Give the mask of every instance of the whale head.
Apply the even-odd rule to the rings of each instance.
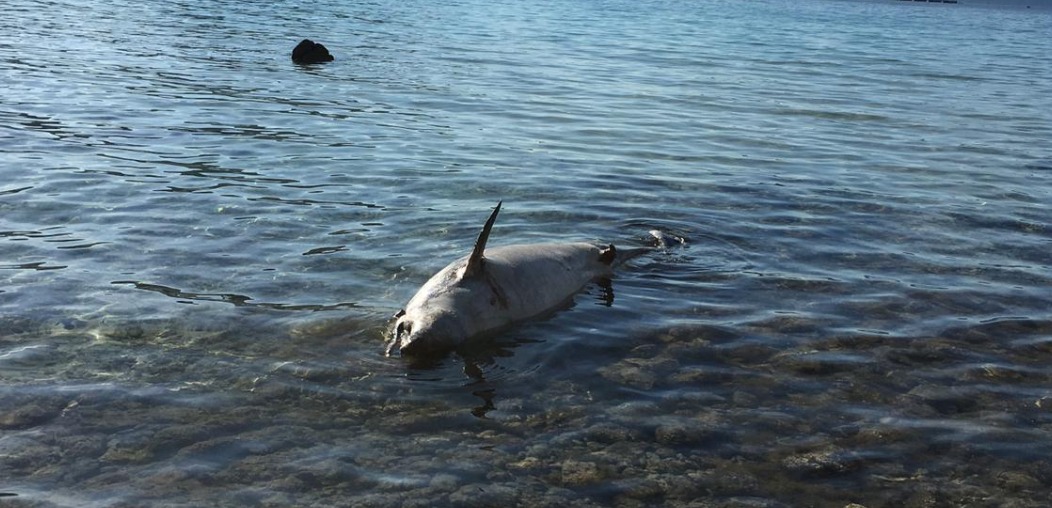
[[[466,335],[463,324],[454,311],[433,310],[429,312],[415,312],[409,313],[402,311],[396,314],[396,320],[391,329],[391,335],[385,352],[389,356],[396,351],[403,356],[422,356],[444,352],[454,348],[461,343]]]
[[[465,298],[462,286],[479,280],[484,269],[484,252],[487,241],[501,206],[499,202],[482,229],[470,256],[461,262],[456,262],[439,272],[422,287],[405,308],[396,314],[386,351],[389,357],[396,349],[403,355],[426,355],[453,349],[471,335],[468,330],[459,310],[464,300],[471,301],[470,295]]]

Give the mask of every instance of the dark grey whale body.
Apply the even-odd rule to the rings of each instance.
[[[590,282],[611,276],[616,265],[648,249],[636,249],[620,252],[612,244],[602,248],[586,243],[552,243],[513,245],[486,249],[488,237],[501,207],[499,202],[485,225],[470,255],[454,261],[429,279],[397,315],[390,331],[386,351],[388,355],[396,351],[404,355],[434,354],[448,351],[471,339],[501,330],[513,324],[547,313],[563,305]]]

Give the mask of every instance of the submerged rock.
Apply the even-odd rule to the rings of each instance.
[[[573,487],[578,487],[595,484],[605,480],[605,475],[597,463],[590,462],[571,459],[562,463],[561,468],[561,482],[564,486]]]
[[[292,53],[292,62],[299,64],[309,64],[329,62],[335,59],[329,52],[325,46],[308,39],[304,39],[295,47]]]
[[[792,472],[804,477],[828,476],[852,472],[857,470],[864,465],[864,459],[858,454],[848,450],[837,449],[831,450],[802,453],[789,456],[782,460],[783,467]]]

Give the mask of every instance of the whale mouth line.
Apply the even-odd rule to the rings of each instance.
[[[400,349],[400,339],[397,337],[392,337],[388,340],[384,353],[386,357],[391,357],[393,353],[396,349]]]
[[[406,344],[404,337],[411,333],[412,325],[401,319],[399,319],[393,331],[385,349],[385,356],[390,357],[397,348],[401,354],[401,350]],[[400,318],[405,314],[404,309],[396,316]]]

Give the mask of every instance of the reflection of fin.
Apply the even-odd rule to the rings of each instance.
[[[611,280],[607,278],[603,278],[596,282],[600,289],[600,293],[598,300],[607,307],[611,307],[614,301],[614,291]]]
[[[472,392],[472,394],[483,400],[483,406],[476,407],[471,410],[472,415],[478,418],[482,419],[486,418],[486,414],[491,411],[496,409],[493,402],[496,389],[491,388]],[[486,381],[481,376],[476,380],[480,381]]]
[[[473,250],[468,260],[467,266],[464,273],[465,278],[477,275],[482,272],[484,259],[483,256],[486,244],[493,225],[501,208],[502,200],[497,205],[489,218],[485,224],[477,240]]]

